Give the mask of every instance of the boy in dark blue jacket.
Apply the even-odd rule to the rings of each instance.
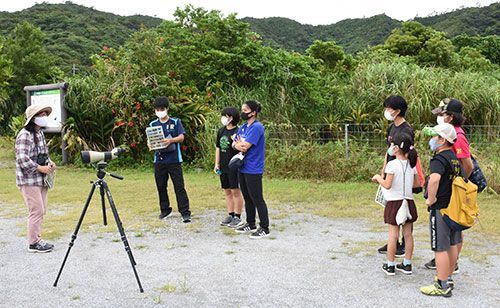
[[[170,176],[173,184],[179,212],[181,213],[183,222],[187,223],[191,222],[191,213],[189,207],[189,200],[184,185],[184,181],[182,167],[182,156],[180,147],[180,143],[184,141],[185,130],[180,119],[169,117],[168,112],[169,103],[168,98],[163,96],[156,98],[154,103],[155,113],[158,118],[149,124],[150,127],[158,126],[162,126],[165,139],[162,141],[166,147],[155,151],[154,162],[155,179],[159,197],[160,208],[161,212],[158,218],[162,219],[168,216],[172,212],[167,192],[167,182]]]

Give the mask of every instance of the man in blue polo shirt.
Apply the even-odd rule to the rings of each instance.
[[[180,119],[168,117],[168,111],[169,103],[168,98],[163,96],[156,98],[154,103],[155,113],[158,119],[151,122],[149,126],[162,126],[165,138],[163,141],[167,148],[155,151],[154,162],[155,179],[159,197],[160,208],[161,212],[158,218],[162,219],[168,216],[172,211],[167,192],[167,183],[170,175],[174,187],[179,213],[180,211],[184,223],[191,223],[191,213],[189,207],[189,200],[184,186],[184,182],[182,166],[182,156],[180,147],[180,143],[184,141],[185,131]]]

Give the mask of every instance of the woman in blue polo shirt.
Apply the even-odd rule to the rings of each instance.
[[[247,223],[236,229],[236,232],[241,233],[252,232],[250,238],[261,238],[269,235],[269,222],[267,206],[263,197],[262,180],[262,176],[264,171],[265,147],[264,126],[257,120],[257,116],[261,109],[260,105],[256,102],[251,100],[245,102],[242,106],[241,118],[247,122],[240,127],[233,143],[233,147],[237,150],[245,154],[244,163],[239,172],[239,177],[240,188],[244,198]],[[260,221],[260,227],[256,228],[256,209],[258,213]]]

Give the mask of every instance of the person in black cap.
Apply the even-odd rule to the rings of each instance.
[[[168,216],[172,211],[167,192],[167,183],[170,176],[174,187],[178,209],[182,216],[183,223],[187,223],[191,222],[191,214],[189,206],[189,200],[184,185],[183,171],[181,163],[183,162],[180,146],[184,139],[186,133],[180,119],[169,117],[168,112],[169,102],[167,97],[162,96],[155,99],[154,103],[155,113],[158,118],[149,124],[150,127],[157,126],[162,126],[165,139],[162,140],[166,147],[155,151],[154,162],[155,179],[159,197],[160,211],[159,219],[162,219]]]
[[[459,100],[452,98],[447,98],[441,101],[440,106],[432,110],[433,114],[437,115],[437,123],[439,124],[448,123],[453,125],[457,134],[457,139],[452,148],[460,161],[462,169],[463,169],[466,177],[469,177],[472,172],[473,166],[471,157],[469,144],[464,131],[461,127],[465,121],[462,113],[463,109],[463,104]]]

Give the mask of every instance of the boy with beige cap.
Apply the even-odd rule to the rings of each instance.
[[[430,162],[430,175],[427,182],[426,189],[426,201],[430,214],[430,225],[431,247],[435,254],[435,259],[437,276],[433,284],[421,287],[420,291],[426,295],[450,297],[454,286],[452,276],[458,256],[458,244],[462,242],[461,231],[455,231],[450,228],[443,219],[439,209],[447,208],[451,198],[453,174],[461,174],[460,164],[455,153],[451,149],[458,136],[452,124],[444,123],[431,128],[430,127],[424,128],[423,133],[428,136],[432,137],[429,142],[430,149],[435,153]]]

